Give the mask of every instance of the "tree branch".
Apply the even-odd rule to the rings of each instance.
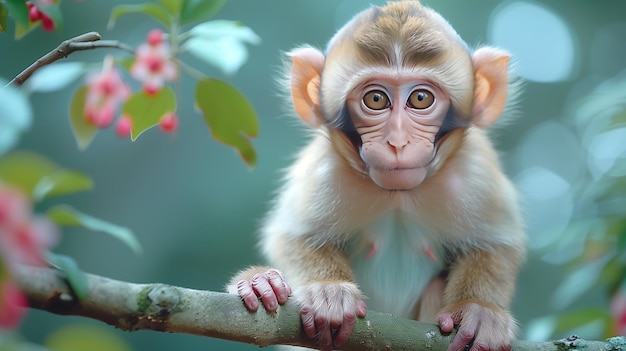
[[[298,307],[289,302],[272,314],[263,312],[251,313],[246,310],[238,296],[224,293],[197,290],[160,284],[142,284],[128,283],[94,275],[88,274],[89,296],[79,302],[71,292],[58,271],[49,268],[21,266],[17,271],[16,280],[27,296],[31,307],[62,315],[75,315],[96,319],[126,331],[135,331],[140,329],[200,335],[242,342],[262,346],[281,344],[315,347],[314,343],[303,334]],[[402,319],[388,314],[368,311],[367,317],[358,320],[353,334],[343,350],[416,350],[445,351],[454,335],[443,335],[436,325]],[[590,351],[626,351],[626,337],[618,337],[603,341],[588,341],[575,337],[547,342],[532,342],[519,340],[514,343],[512,351],[540,350],[545,351],[563,351],[569,349],[584,349]]]
[[[134,49],[122,42],[110,40],[100,41],[101,37],[97,32],[88,32],[64,41],[53,50],[40,58],[23,71],[10,81],[7,85],[14,85],[19,86],[23,84],[35,71],[44,66],[52,63],[62,58],[65,58],[76,51],[90,50],[98,48],[114,48],[126,51],[134,54]]]

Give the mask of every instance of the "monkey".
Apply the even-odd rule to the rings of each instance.
[[[247,309],[254,312],[262,305],[270,314],[291,298],[299,305],[303,330],[323,350],[339,349],[347,342],[358,318],[365,318],[368,309],[437,324],[443,333],[458,330],[447,351],[509,351],[518,326],[510,311],[517,275],[525,256],[526,234],[515,187],[501,169],[499,158],[486,129],[504,115],[515,88],[510,72],[510,54],[499,48],[484,46],[472,51],[442,16],[415,0],[391,2],[381,7],[374,6],[356,15],[331,38],[324,53],[308,45],[289,51],[288,89],[296,115],[313,130],[310,141],[298,154],[261,228],[260,248],[271,266],[255,266],[238,273],[227,286],[227,292],[240,295]]]

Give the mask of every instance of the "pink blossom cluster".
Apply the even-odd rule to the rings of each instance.
[[[169,44],[164,40],[163,33],[159,30],[153,30],[149,32],[146,43],[141,44],[136,51],[136,60],[131,68],[131,76],[143,84],[143,88],[146,93],[151,95],[157,93],[163,86],[165,81],[172,81],[176,79],[177,75],[177,67],[169,58],[171,51]]]
[[[27,304],[26,299],[12,278],[13,273],[17,265],[21,264],[36,265],[41,265],[45,263],[44,256],[47,250],[56,244],[58,240],[57,228],[48,220],[44,217],[34,215],[32,205],[27,197],[19,190],[0,183],[0,328],[12,328],[18,325],[23,317]]]
[[[87,92],[84,109],[84,114],[88,122],[99,128],[105,128],[111,125],[121,104],[131,95],[131,90],[123,80],[119,72],[114,65],[114,59],[110,56],[105,57],[102,70],[98,73],[93,72],[86,77],[87,85]]]
[[[86,76],[87,92],[84,109],[84,115],[87,122],[98,128],[107,128],[112,124],[118,114],[120,107],[132,94],[131,89],[124,81],[119,71],[115,66],[113,58],[106,57],[101,71]],[[159,92],[166,82],[175,80],[178,74],[176,65],[171,59],[171,50],[169,44],[165,41],[163,31],[154,28],[148,34],[147,41],[139,46],[135,52],[136,58],[130,70],[131,77],[142,83],[143,91],[150,96]],[[116,134],[121,138],[126,138],[130,135],[132,127],[132,117],[123,113],[117,121],[115,128]],[[178,117],[173,113],[166,113],[161,119],[160,126],[163,131],[169,133],[174,132],[178,125]]]

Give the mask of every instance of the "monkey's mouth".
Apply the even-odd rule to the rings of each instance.
[[[426,167],[387,167],[383,168],[370,168],[368,173],[373,182],[380,187],[387,190],[409,190],[413,189],[422,183],[426,176],[427,171]]]
[[[402,171],[408,171],[415,170],[422,167],[396,167],[392,168],[378,168],[379,171],[389,172]]]

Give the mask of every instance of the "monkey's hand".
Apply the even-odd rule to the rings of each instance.
[[[469,344],[469,351],[509,351],[511,348],[511,343],[515,337],[516,325],[515,321],[509,312],[494,305],[476,301],[464,301],[445,308],[438,318],[438,323],[442,332],[451,332],[455,326],[458,330],[457,333],[447,351],[464,351]]]
[[[255,312],[259,309],[259,299],[262,301],[263,305],[268,312],[274,312],[278,309],[278,304],[284,304],[288,299],[291,294],[291,289],[278,270],[266,267],[252,267],[237,274],[226,287],[229,293],[240,295],[248,311]]]
[[[340,347],[345,344],[354,329],[357,317],[366,317],[366,306],[361,292],[355,284],[349,282],[323,283],[319,282],[304,285],[296,289],[294,296],[301,307],[301,319],[305,333],[308,337],[316,339],[321,349],[325,351]]]

